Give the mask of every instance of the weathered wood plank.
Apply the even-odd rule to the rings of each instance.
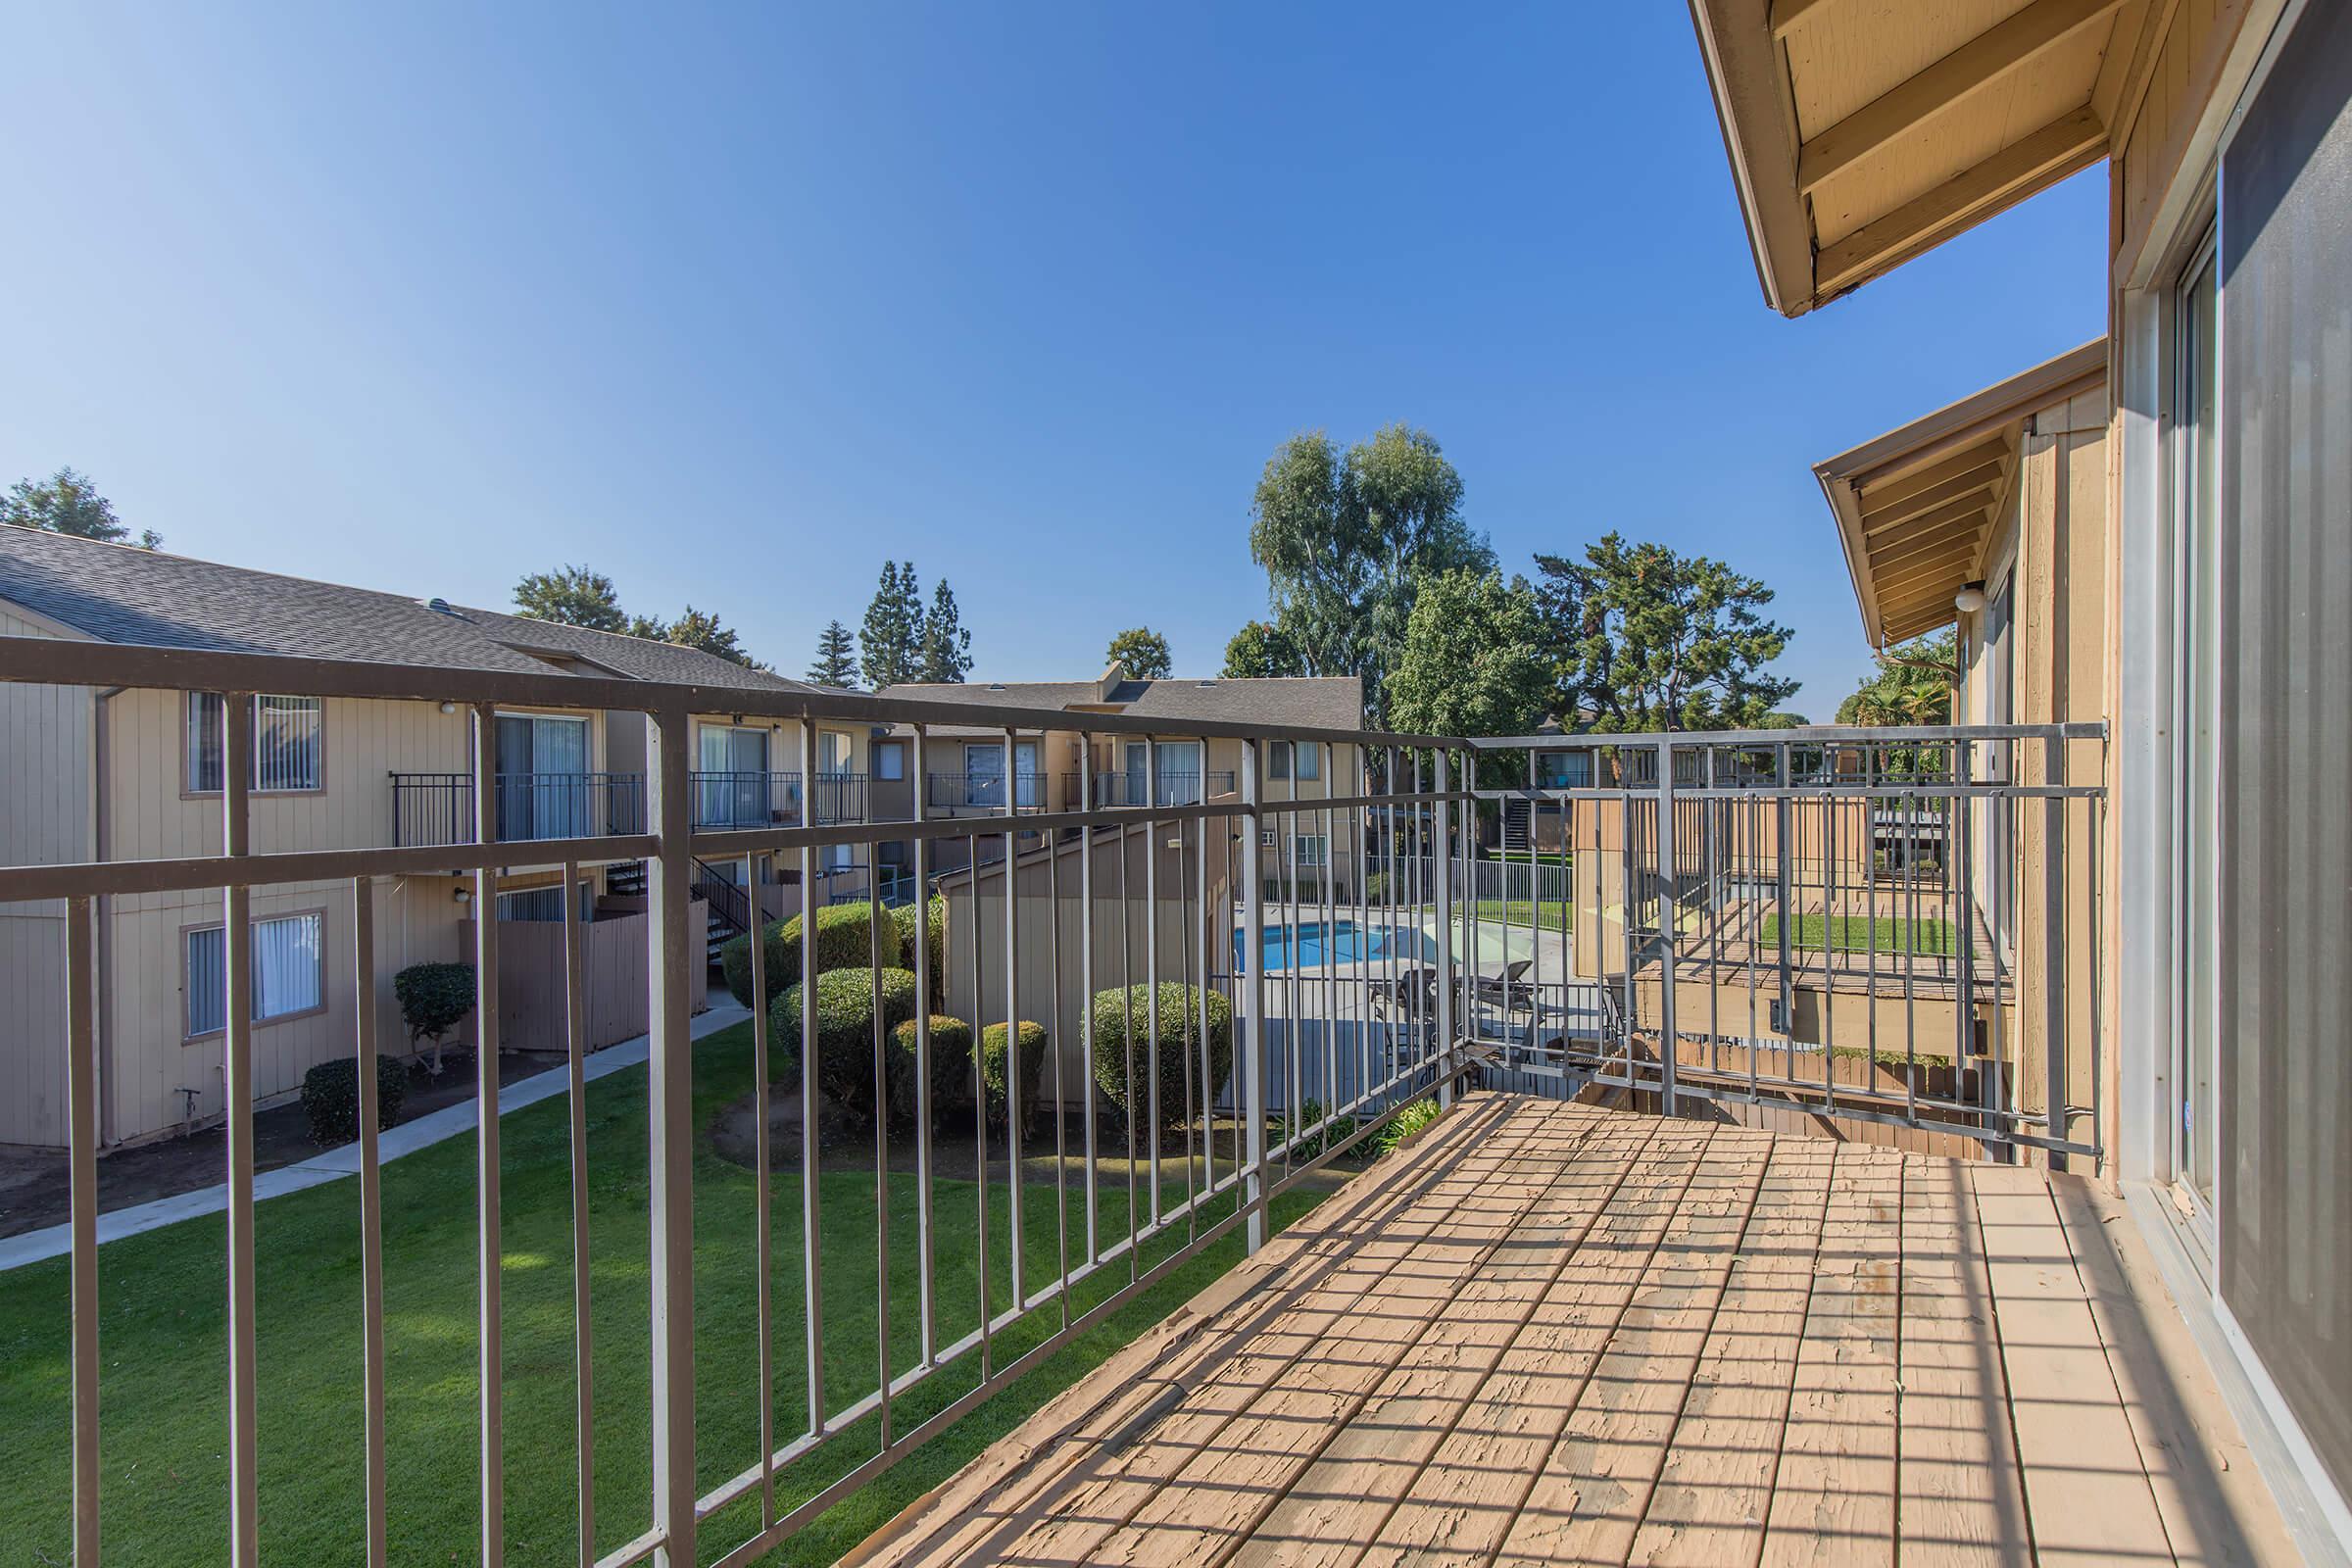
[[[1837,1144],[1803,1137],[1777,1138],[1757,1202],[1647,1510],[1628,1560],[1651,1568],[1721,1568],[1753,1563],[1760,1550],[1828,1200]]]
[[[1454,1208],[1452,1222],[1388,1276],[1388,1300],[1365,1303],[1318,1334],[1310,1349],[1292,1360],[1242,1413],[1187,1458],[1180,1470],[1124,1524],[1086,1553],[1090,1562],[1180,1566],[1209,1560],[1242,1541],[1334,1434],[1357,1416],[1376,1389],[1450,1328],[1494,1316],[1493,1287],[1484,1278],[1522,1220],[1542,1203],[1569,1164],[1577,1145],[1562,1137],[1538,1136],[1516,1159]],[[1443,1340],[1422,1365],[1443,1364]]]
[[[1379,1532],[1363,1562],[1369,1568],[1439,1558],[1481,1562],[1505,1540],[1533,1480],[1566,1425],[1691,1186],[1710,1137],[1704,1128],[1670,1122],[1651,1145],[1645,1165],[1621,1190],[1604,1222],[1579,1250],[1577,1263],[1545,1297],[1528,1325]]]
[[[1659,1123],[1640,1128],[1613,1127],[1587,1142],[1508,1241],[1353,1418],[1336,1432],[1284,1495],[1254,1525],[1232,1561],[1236,1565],[1277,1564],[1289,1568],[1351,1562],[1527,1324],[1643,1157],[1644,1149]]]
[[[2043,1564],[2173,1560],[2173,1553],[2069,1245],[2041,1171],[1989,1165],[1970,1168],[2037,1560]]]
[[[1895,1429],[1902,1156],[1883,1150],[1848,1147],[1838,1152],[1762,1555],[1766,1565],[1894,1561]]]
[[[1187,1472],[1230,1456],[1318,1414],[1329,1420],[1354,1378],[1377,1376],[1402,1348],[1399,1337],[1427,1320],[1540,1193],[1539,1172],[1545,1178],[1596,1122],[1570,1124],[1533,1116],[1512,1120],[1517,1135],[1467,1156],[1451,1201],[1422,1226],[1385,1227],[1365,1239],[1359,1254],[1303,1301],[1256,1332],[1228,1368],[1193,1388],[1171,1379],[1169,1406],[1152,1414],[1084,1486],[1054,1502],[1050,1516],[998,1553],[1034,1561],[1113,1561],[1105,1544]],[[1207,1517],[1222,1514],[1219,1493],[1189,1481],[1179,1493]]]
[[[1904,1553],[1923,1552],[1952,1564],[2027,1564],[2032,1556],[1990,1293],[1967,1170],[1954,1161],[1916,1158],[1907,1165],[1904,1191],[1898,1526]]]
[[[1774,1137],[1728,1128],[1715,1137],[1660,1250],[1653,1256],[1633,1301],[1512,1525],[1495,1562],[1517,1568],[1544,1563],[1623,1560],[1642,1517],[1756,1200]]]

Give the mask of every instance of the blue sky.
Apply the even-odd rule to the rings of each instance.
[[[1776,587],[1801,710],[1825,721],[1868,662],[1834,531],[1808,465],[2101,332],[2107,174],[2097,168],[1817,316],[1788,323],[1762,305],[1685,8],[1261,6],[243,7],[15,6],[1,11],[5,346],[0,352],[0,484],[73,464],[172,550],[276,570],[498,606],[524,570],[583,561],[612,575],[632,610],[712,609],[784,672],[799,673],[826,617],[856,623],[886,555],[958,590],[981,678],[1091,674],[1110,634],[1141,621],[1170,637],[1180,673],[1213,672],[1231,630],[1265,605],[1246,544],[1250,490],[1273,447],[1302,428],[1352,439],[1398,418],[1430,429],[1465,478],[1467,514],[1512,567],[1616,529],[1725,558]]]

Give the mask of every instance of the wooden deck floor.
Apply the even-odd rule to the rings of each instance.
[[[1486,1094],[1353,1183],[1255,1259],[1056,1399],[847,1559],[873,1564],[1615,1564],[2291,1562],[2295,1559],[2263,1487],[2121,1211],[2082,1180],[1828,1141]]]

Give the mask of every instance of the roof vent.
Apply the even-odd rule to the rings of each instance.
[[[987,689],[993,691],[1003,691],[1006,689],[1004,683],[1000,682],[990,682]]]
[[[454,616],[456,612],[448,601],[440,597],[436,596],[425,602],[425,607],[428,611],[445,615],[450,615]]]
[[[1218,683],[1213,679],[1202,679],[1198,682],[1199,687],[1205,689],[1212,688]]]

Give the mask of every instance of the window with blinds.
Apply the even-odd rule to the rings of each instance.
[[[254,698],[253,750],[249,787],[259,793],[317,791],[323,785],[323,704],[319,698],[270,695]],[[186,729],[186,788],[192,793],[216,793],[221,790],[225,729],[223,701],[218,694],[190,693],[187,697]]]
[[[322,917],[315,912],[255,921],[252,926],[253,1021],[257,1023],[318,1009],[323,1004]],[[226,1024],[225,927],[214,926],[189,930],[184,938],[186,1034],[191,1038],[222,1031]]]

